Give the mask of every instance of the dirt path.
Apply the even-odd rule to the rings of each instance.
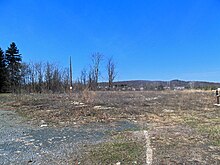
[[[34,127],[27,123],[23,122],[22,118],[12,111],[4,111],[0,110],[0,164],[74,164],[75,160],[80,157],[81,151],[86,149],[87,145],[100,143],[108,140],[109,132],[112,131],[121,131],[129,129],[135,129],[138,127],[133,124],[126,121],[117,122],[109,124],[91,124],[73,128],[67,127],[63,128],[49,127]]]

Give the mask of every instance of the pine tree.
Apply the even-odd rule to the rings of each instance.
[[[6,86],[6,65],[5,61],[4,52],[0,47],[0,92],[5,92]]]
[[[15,43],[13,42],[12,42],[6,51],[5,58],[6,56],[6,62],[8,75],[8,79],[9,87],[10,87],[9,91],[13,92],[17,92],[20,88],[21,74],[21,67],[22,67],[21,63],[22,61],[21,54],[19,54],[19,51]]]

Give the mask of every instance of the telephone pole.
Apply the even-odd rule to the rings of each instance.
[[[73,86],[72,81],[72,68],[71,55],[70,58],[70,95],[72,92],[73,87],[72,84]]]

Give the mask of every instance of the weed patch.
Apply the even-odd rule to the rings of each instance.
[[[119,134],[114,137],[114,141],[109,142],[101,144],[94,146],[92,146],[92,148],[87,155],[82,162],[83,164],[87,164],[89,162],[92,164],[116,164],[118,161],[122,164],[137,164],[141,165],[144,164],[144,155],[145,147],[143,142],[141,141],[136,140],[132,139],[128,139],[128,137],[122,134]]]

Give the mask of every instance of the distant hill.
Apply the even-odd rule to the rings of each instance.
[[[215,89],[220,87],[220,83],[211,82],[197,81],[185,81],[181,80],[163,81],[158,81],[140,80],[133,80],[129,81],[118,81],[113,83],[114,87],[117,88],[124,88],[129,90],[129,89],[133,90],[131,89],[139,90],[139,89],[143,90],[147,90],[164,89],[188,89],[192,88],[197,89]],[[107,88],[108,84],[107,82],[101,82],[103,83],[99,83],[100,88]]]

